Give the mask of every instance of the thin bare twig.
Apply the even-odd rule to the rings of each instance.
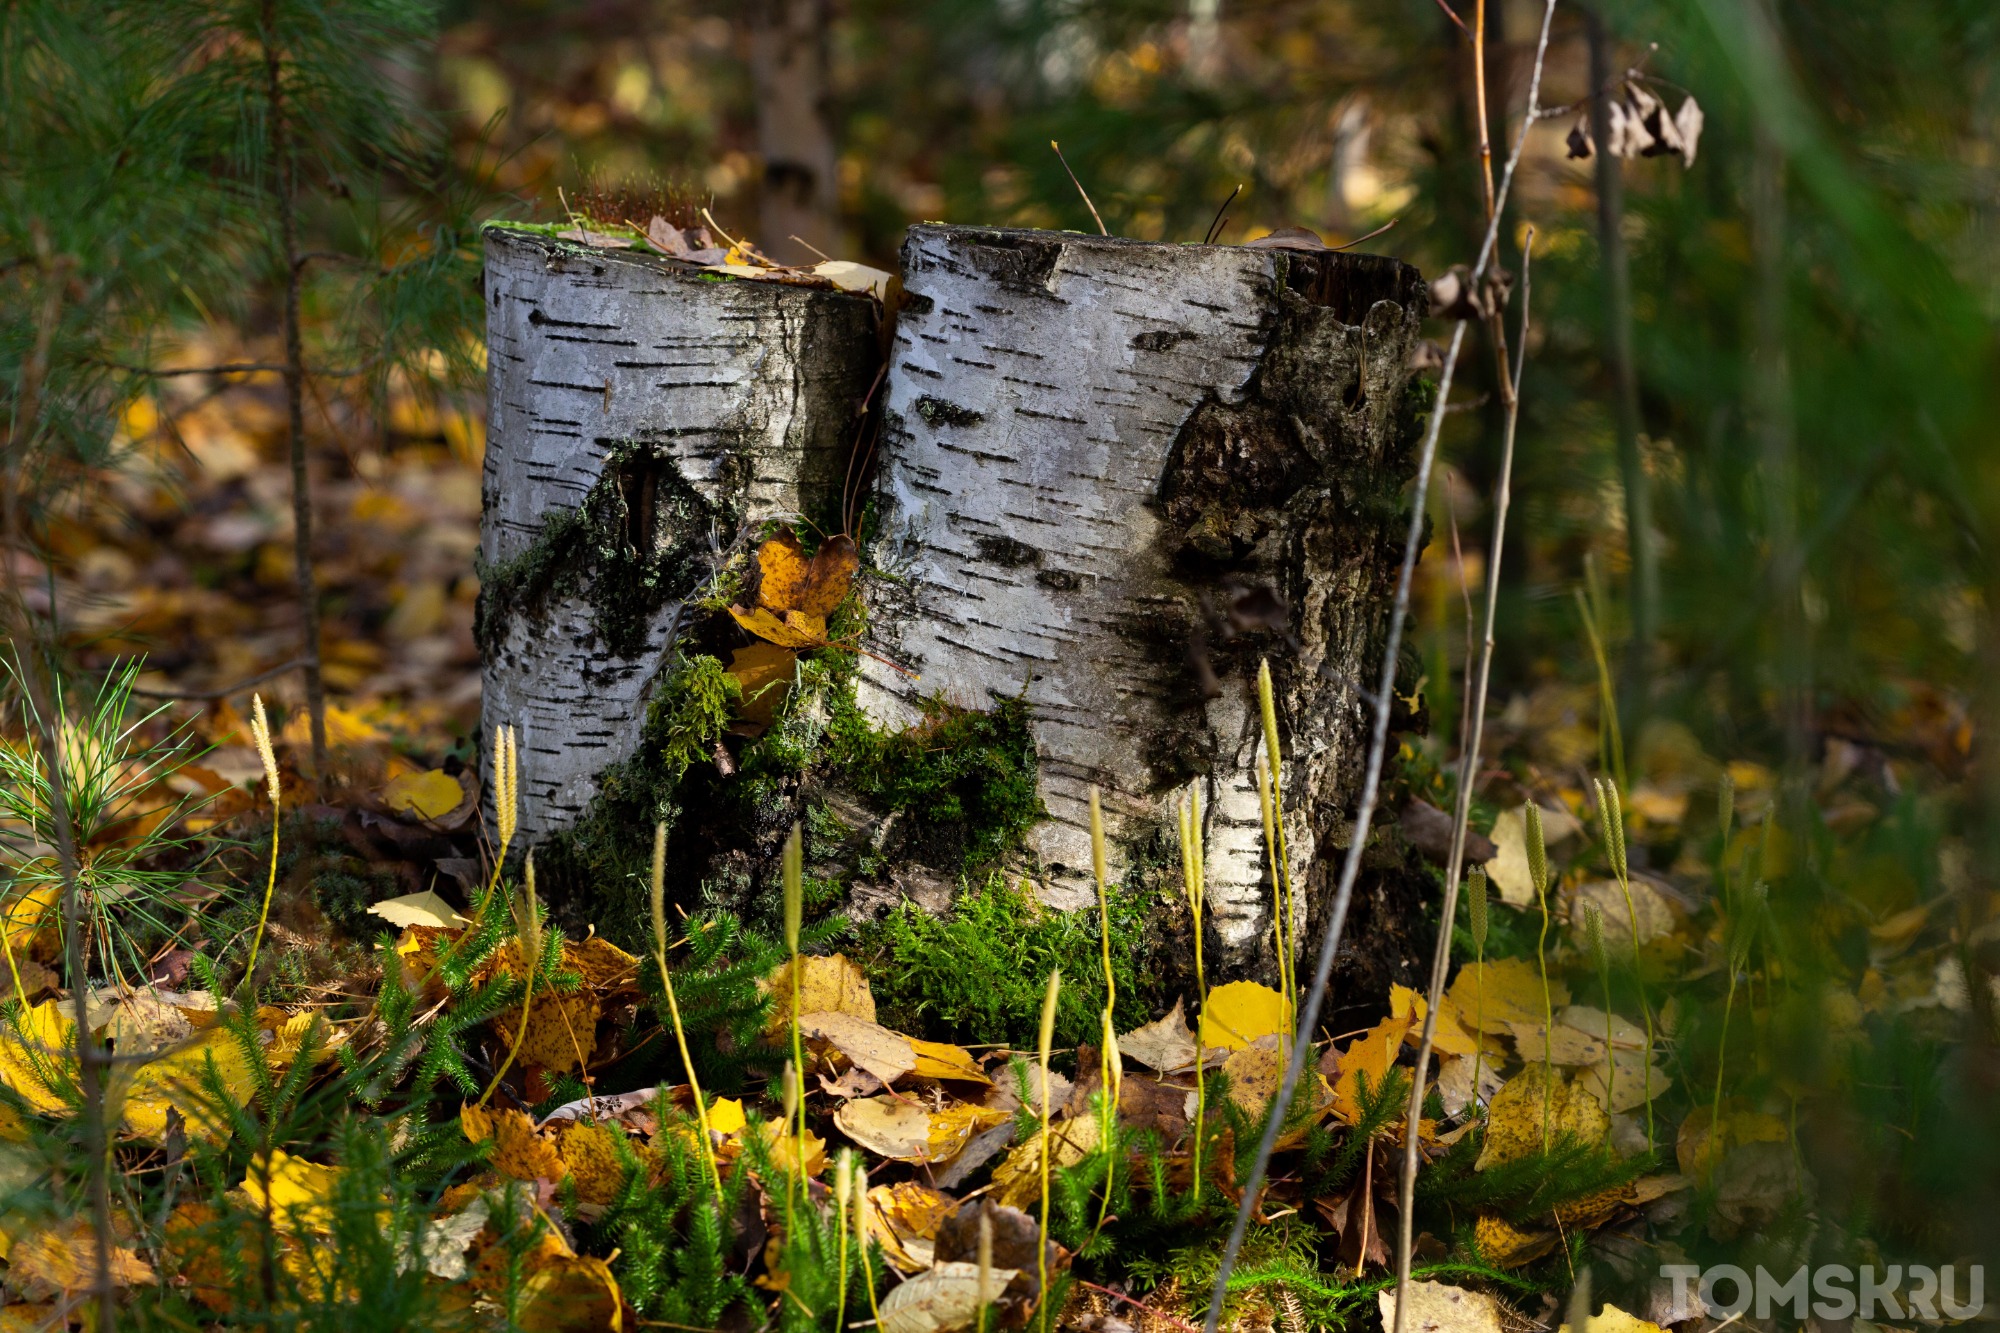
[[[1226,220],[1227,211],[1243,190],[1243,185],[1239,182],[1219,207],[1215,216],[1204,235],[1203,244],[1206,245],[1214,242]]]
[[[1050,144],[1089,211],[1099,229],[1100,235],[1108,236],[1108,232],[1094,204],[1074,172],[1070,167],[1057,142],[1052,139]]]
[[[1333,251],[1345,251],[1382,235],[1394,228],[1401,219],[1398,217],[1361,236],[1337,246],[1327,247]]]
[[[142,697],[186,701],[208,701],[225,698],[264,681],[302,667],[307,663],[303,657],[296,657],[227,686],[208,690],[190,691],[153,690],[136,686],[130,687],[129,693]]]
[[[1451,7],[1447,0],[1435,0],[1439,7],[1444,13],[1468,39],[1472,38],[1473,34],[1464,21]]]
[[[1529,227],[1524,245],[1521,321],[1494,505],[1494,524],[1488,559],[1482,642],[1467,702],[1469,725],[1462,754],[1439,935],[1428,988],[1426,1013],[1413,1076],[1411,1101],[1407,1111],[1399,1192],[1398,1282],[1407,1282],[1413,1246],[1412,1206],[1418,1162],[1422,1092],[1434,1044],[1438,1012],[1450,961],[1450,947],[1473,790],[1477,783],[1491,667],[1496,642],[1495,625],[1519,413],[1519,385],[1526,358],[1530,316],[1530,268],[1534,230]]]
[[[319,603],[312,557],[312,509],[304,421],[305,370],[301,326],[301,276],[294,190],[293,156],[283,74],[283,58],[276,44],[277,24],[273,0],[264,0],[258,32],[266,77],[266,102],[272,158],[271,188],[279,220],[279,241],[285,265],[283,324],[285,344],[283,373],[287,403],[294,525],[295,580],[299,603],[307,702],[315,773],[324,778],[327,754],[324,686],[321,668]]]
[[[80,858],[71,819],[67,774],[58,734],[60,705],[44,676],[43,646],[13,559],[5,560],[7,604],[13,622],[13,664],[31,711],[30,727],[46,773],[48,804],[61,882],[60,907],[65,963],[72,992],[81,1090],[95,1254],[91,1287],[97,1328],[116,1331],[115,1290],[110,1273],[110,1251],[114,1242],[109,1183],[110,1164],[103,1075],[106,1052],[99,1046],[89,1023]],[[43,281],[43,296],[34,339],[23,362],[12,407],[5,457],[25,474],[29,451],[34,447],[52,352],[73,263],[68,256],[50,256],[38,223],[34,229]],[[0,481],[0,537],[9,551],[21,540],[19,503],[23,487],[11,468]]]
[[[241,362],[189,367],[153,367],[94,357],[90,363],[129,374],[156,379],[206,375],[251,374],[267,373],[284,375],[288,370],[286,363]],[[368,373],[372,365],[343,368],[312,368],[306,372],[316,377],[349,378]]]
[[[1487,570],[1482,646],[1471,691],[1470,726],[1462,756],[1438,938],[1427,996],[1427,1007],[1406,1117],[1404,1151],[1399,1187],[1396,1310],[1391,1333],[1404,1333],[1405,1303],[1402,1299],[1412,1264],[1414,1193],[1419,1151],[1418,1132],[1426,1073],[1435,1038],[1438,1011],[1450,957],[1450,945],[1462,870],[1472,790],[1477,781],[1490,670],[1495,643],[1495,625],[1519,411],[1519,389],[1529,328],[1529,273],[1533,232],[1530,228],[1523,254],[1523,294],[1519,349],[1512,368],[1507,365],[1502,314],[1496,302],[1492,313],[1506,413],[1502,455]],[[1547,0],[1524,115],[1505,172],[1474,281],[1478,281],[1496,243],[1502,212],[1529,133],[1539,115],[1540,82],[1556,0]]]
[[[1284,1117],[1310,1049],[1310,1035],[1317,1023],[1375,812],[1386,751],[1395,680],[1417,555],[1421,548],[1430,475],[1467,324],[1456,322],[1440,375],[1437,405],[1430,416],[1420,450],[1410,518],[1385,645],[1371,734],[1353,832],[1344,855],[1332,906],[1292,1050],[1248,1176],[1211,1296],[1204,1333],[1216,1333],[1228,1282],[1259,1195]],[[1535,114],[1555,1],[1548,0],[1534,61],[1527,111],[1505,171],[1470,280],[1473,290],[1483,281],[1497,246],[1500,221]]]

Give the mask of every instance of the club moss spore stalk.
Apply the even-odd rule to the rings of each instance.
[[[1630,878],[1619,788],[1611,779],[1600,777],[1596,782],[1600,823],[1611,865],[1626,906],[1631,937],[1632,964],[1647,1036],[1647,1057],[1643,1068],[1648,1148],[1657,1143],[1651,1078],[1652,1056],[1655,1040],[1654,1020],[1644,982],[1641,942]]]
[[[840,1150],[835,1159],[833,1187],[835,1221],[837,1228],[837,1292],[835,1308],[835,1325],[837,1329],[845,1327],[848,1278],[848,1239],[849,1201],[853,1180],[853,1149]]]
[[[280,777],[267,716],[260,694],[253,694],[253,711],[251,726],[254,743],[264,768],[267,792],[272,806],[272,836],[269,872],[258,923],[246,965],[244,980],[246,985],[252,985],[258,956],[268,920],[278,870],[281,786]]]
[[[1552,1118],[1553,1065],[1552,1058],[1553,1014],[1547,955],[1547,942],[1551,924],[1548,897],[1551,885],[1551,875],[1539,806],[1532,800],[1525,805],[1526,846],[1531,882],[1535,892],[1541,918],[1537,947],[1538,970],[1544,1004],[1543,1119],[1543,1153],[1549,1152],[1552,1141]]]
[[[856,1158],[853,1165],[854,1227],[864,1281],[872,1318],[877,1329],[881,1328],[881,1315],[873,1272],[868,1223],[867,1202],[868,1185],[865,1163]]]
[[[1480,1073],[1485,1041],[1484,1016],[1484,949],[1489,929],[1489,908],[1487,875],[1483,866],[1475,866],[1468,877],[1468,904],[1469,927],[1475,950],[1475,988],[1474,1059],[1471,1083],[1471,1093],[1474,1109],[1479,1105]]]
[[[1202,1157],[1205,1132],[1205,1053],[1199,1034],[1200,1015],[1205,1014],[1207,999],[1203,953],[1203,910],[1205,895],[1205,880],[1200,817],[1200,788],[1196,785],[1180,804],[1180,836],[1184,885],[1190,912],[1199,1008],[1195,1028],[1195,1077],[1197,1094],[1191,1167],[1193,1201],[1199,1206],[1202,1188]]]
[[[481,1109],[485,1106],[514,1062],[524,1042],[529,1023],[533,993],[540,969],[543,939],[537,892],[533,854],[531,849],[525,861],[522,892],[512,901],[516,938],[521,948],[524,979],[521,1019],[510,1049],[477,1103]]]
[[[664,881],[667,826],[663,820],[656,823],[651,869],[649,903],[656,961],[677,1045],[692,1097],[703,1156],[712,1186],[720,1199],[721,1181],[704,1098],[691,1055],[673,981],[667,963],[667,927],[664,898]]]
[[[1282,765],[1274,688],[1267,658],[1260,660],[1257,688],[1265,746],[1264,763],[1258,774],[1266,844],[1270,855],[1276,926],[1275,943],[1278,955],[1281,993],[1286,1001],[1288,1021],[1296,1016],[1297,999],[1293,893],[1283,810]]]
[[[1040,1079],[1039,1095],[1041,1116],[1039,1176],[1040,1192],[1037,1262],[1039,1285],[1037,1296],[1039,1322],[1043,1333],[1049,1333],[1047,1248],[1050,1224],[1052,1138],[1051,1134],[1052,1100],[1050,1089],[1050,1064],[1060,987],[1060,967],[1051,971],[1040,1016],[1038,1044]]]
[[[1608,1112],[1614,1101],[1615,1065],[1613,1057],[1613,1028],[1610,966],[1604,933],[1602,910],[1593,900],[1583,903],[1585,950],[1600,978],[1605,1015],[1605,1104]]]
[[[1114,1015],[1116,992],[1111,953],[1105,844],[1100,789],[1094,784],[1089,788],[1088,799],[1093,870],[1100,917],[1100,939],[1105,991],[1101,1020],[1100,1059],[1100,1149],[1104,1153],[1106,1175],[1097,1229],[1104,1227],[1115,1182],[1117,1113],[1122,1097],[1122,1053],[1118,1047]]]
[[[514,727],[509,724],[495,727],[492,766],[496,832],[498,840],[491,875],[475,914],[483,920],[486,909],[499,885],[510,846],[518,826],[518,772]]]
[[[788,1093],[796,1100],[795,1165],[803,1180],[806,1157],[805,1146],[806,1132],[803,1045],[800,1025],[803,969],[799,943],[802,921],[802,825],[796,821],[784,846],[782,857],[782,882],[785,941],[790,960],[789,973],[791,981],[790,1012],[791,1065],[787,1077]]]

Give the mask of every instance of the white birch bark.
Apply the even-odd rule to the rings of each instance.
[[[879,363],[876,305],[869,297],[761,281],[717,280],[679,261],[622,251],[592,251],[534,233],[494,229],[486,235],[485,297],[488,309],[489,417],[483,480],[482,568],[483,729],[510,723],[517,728],[521,785],[520,836],[527,846],[575,821],[598,790],[599,773],[635,750],[684,595],[741,524],[803,513],[823,519],[836,508],[859,406]],[[543,572],[541,594],[492,583],[547,541],[550,520],[577,511],[594,492],[601,498],[591,526],[565,549],[567,568]],[[623,543],[619,579],[653,578],[654,589],[603,587],[605,552]],[[549,574],[570,576],[574,591],[548,594]]]
[[[913,678],[864,657],[859,703],[881,725],[908,725],[931,696],[972,708],[1022,694],[1028,701],[1049,817],[1034,837],[1045,897],[1076,905],[1088,890],[1087,787],[1102,786],[1113,850],[1158,829],[1191,784],[1204,788],[1211,881],[1208,915],[1226,967],[1252,970],[1273,919],[1252,764],[1263,743],[1253,687],[1257,657],[1268,652],[1277,677],[1286,775],[1285,813],[1305,916],[1319,844],[1335,835],[1362,750],[1363,703],[1343,681],[1373,677],[1363,659],[1381,631],[1400,541],[1401,484],[1411,470],[1405,389],[1427,295],[1415,269],[1380,256],[1144,243],[1090,236],[926,225],[912,229],[904,247],[905,291],[887,378],[868,647],[916,674]],[[1281,605],[1279,624],[1230,636],[1227,613]],[[1193,658],[1205,655],[1219,680],[1214,698]]]

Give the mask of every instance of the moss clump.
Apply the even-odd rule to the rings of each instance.
[[[493,639],[515,617],[542,613],[553,599],[581,594],[591,600],[593,627],[611,654],[631,659],[644,651],[651,620],[662,607],[695,591],[706,574],[707,533],[717,529],[727,540],[735,524],[686,480],[672,461],[639,444],[612,444],[600,479],[575,509],[550,512],[530,546],[505,562],[479,564],[480,590],[473,633],[483,651],[491,652]]]
[[[926,704],[924,721],[900,733],[875,731],[849,700],[837,707],[828,734],[828,760],[844,782],[878,809],[900,813],[912,822],[904,840],[906,847],[932,866],[969,872],[990,864],[1015,845],[1045,813],[1038,790],[1038,766],[1024,700],[1007,698],[989,712],[959,709],[936,699]]]
[[[607,768],[600,776],[598,793],[575,827],[556,834],[537,853],[546,881],[564,890],[550,895],[562,923],[576,929],[593,920],[608,938],[627,947],[638,947],[646,938],[648,913],[646,882],[653,825],[661,820],[675,826],[680,815],[679,792],[690,767],[709,758],[741,697],[738,683],[715,656],[697,655],[684,658],[651,702],[641,743],[630,758]]]
[[[859,929],[857,952],[867,973],[882,1022],[900,1030],[944,1038],[971,1033],[1021,1049],[1033,1049],[1048,973],[1059,964],[1065,972],[1056,1025],[1058,1046],[1101,1041],[1100,1014],[1104,987],[1097,913],[1047,910],[996,873],[980,887],[961,896],[947,915],[938,918],[907,902],[878,922]],[[1115,890],[1110,895],[1111,959],[1118,990],[1117,1023],[1126,1030],[1151,1018],[1152,995],[1141,983],[1151,949],[1145,928],[1147,910],[1140,897]]]

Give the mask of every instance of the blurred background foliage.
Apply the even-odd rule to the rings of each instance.
[[[1701,1079],[1728,1043],[1731,1093],[1794,1109],[1816,1089],[1803,1157],[1852,1232],[1989,1240],[1995,955],[1992,784],[1976,737],[1999,706],[1995,324],[2000,296],[2000,11],[1990,0],[1609,0],[1558,6],[1543,103],[1570,109],[1532,126],[1501,263],[1518,275],[1533,224],[1533,313],[1483,815],[1526,798],[1577,808],[1619,733],[1630,756],[1635,865],[1699,896],[1754,857],[1772,888],[1757,1013],[1725,1034],[1706,1010],[1682,1034]],[[1057,139],[1114,233],[1198,242],[1236,186],[1223,242],[1299,225],[1398,255],[1433,275],[1475,258],[1482,226],[1469,41],[1439,0],[455,0],[438,4],[285,2],[324,60],[297,189],[305,250],[343,257],[305,270],[305,359],[320,371],[307,400],[335,742],[425,753],[476,722],[478,665],[469,634],[481,440],[475,226],[480,219],[712,213],[783,259],[796,242],[892,269],[904,225],[922,219],[1081,229],[1092,224],[1048,142]],[[151,0],[136,6],[11,5],[0,20],[0,374],[9,395],[8,503],[23,508],[10,565],[80,663],[151,653],[142,687],[204,691],[285,660],[294,641],[282,390],[271,371],[139,372],[275,362],[282,298],[250,49],[259,5]],[[1433,733],[1405,755],[1418,773],[1451,760],[1503,424],[1477,327],[1446,431],[1418,608]],[[1637,67],[1671,106],[1692,94],[1707,112],[1698,155],[1617,162],[1618,207],[1606,209],[1601,157],[1572,159],[1564,146],[1590,95]],[[1498,153],[1517,129],[1539,5],[1493,0],[1490,104]],[[224,779],[258,771],[226,703],[202,723]],[[1715,841],[1717,778],[1727,770],[1746,829]],[[1604,637],[1619,707],[1604,714],[1585,619]],[[50,385],[35,451],[21,437],[25,387]],[[1820,1003],[1835,991],[1872,1017],[1872,1043]],[[1613,348],[1631,343],[1629,393]]]

